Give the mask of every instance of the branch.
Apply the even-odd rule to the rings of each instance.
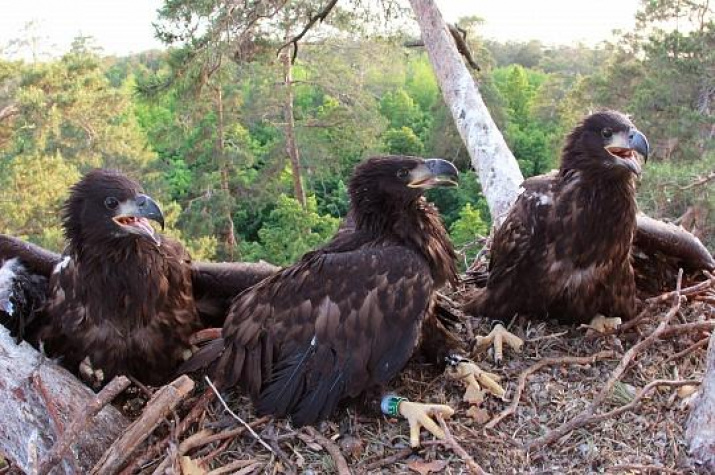
[[[319,19],[322,23],[338,2],[338,0],[330,0],[326,6],[319,12],[315,15],[311,17],[306,25],[300,33],[289,40],[279,47],[278,52],[279,53],[285,48],[291,44],[294,45],[291,63],[294,63],[296,59],[298,50],[298,43],[310,30]]]
[[[91,474],[117,473],[126,463],[138,447],[154,430],[165,418],[194,388],[194,383],[188,376],[183,375],[157,391],[146,406],[141,417],[132,423],[122,436],[115,441],[92,470]]]
[[[594,415],[597,408],[605,401],[612,391],[614,386],[620,379],[636,355],[643,350],[649,347],[660,338],[667,328],[669,323],[679,310],[681,305],[681,293],[683,272],[681,268],[678,275],[674,300],[671,308],[665,316],[663,320],[651,334],[627,351],[603,388],[597,395],[589,406],[567,422],[525,445],[527,450],[534,450],[553,443],[574,430],[583,427],[599,417]]]
[[[13,116],[19,114],[20,111],[16,104],[10,104],[10,105],[4,107],[4,108],[0,109],[0,122]]]
[[[339,447],[321,434],[312,426],[308,426],[306,429],[309,435],[318,443],[325,448],[332,458],[335,464],[338,475],[350,475],[350,471],[348,465],[339,448]]]
[[[99,412],[103,408],[130,385],[130,380],[123,376],[119,376],[114,378],[107,386],[105,386],[89,404],[76,414],[72,422],[56,442],[50,452],[45,458],[37,472],[41,475],[47,474],[60,463],[64,455],[70,447],[76,440],[81,432],[86,429],[89,423]]]
[[[573,356],[545,358],[541,360],[525,370],[519,375],[517,388],[509,406],[485,425],[485,428],[492,429],[505,418],[515,413],[527,381],[530,376],[545,366],[574,364],[579,365],[592,364],[599,360],[613,358],[616,354],[612,351],[602,351],[593,355],[584,357],[571,357]]]

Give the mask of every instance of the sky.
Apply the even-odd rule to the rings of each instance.
[[[106,54],[124,55],[162,46],[155,38],[152,23],[156,18],[156,10],[163,4],[161,0],[0,0],[0,48],[12,40],[23,36],[23,29],[28,22],[35,21],[37,36],[44,38],[42,48],[56,55],[68,50],[72,39],[78,35],[93,36]],[[486,21],[480,31],[483,37],[501,40],[527,41],[535,38],[546,44],[570,44],[581,42],[593,45],[610,38],[613,29],[627,30],[633,27],[638,0],[511,0],[436,0],[446,20],[454,21],[461,16],[477,15]]]

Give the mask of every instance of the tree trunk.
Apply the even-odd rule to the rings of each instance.
[[[232,216],[232,210],[230,204],[229,169],[225,153],[224,112],[222,90],[221,83],[217,87],[218,130],[218,140],[217,144],[220,163],[221,187],[225,200],[224,207],[225,217],[227,221],[225,237],[225,244],[228,250],[229,257],[233,262],[234,256],[234,252],[236,245],[235,228]]]
[[[43,460],[47,457],[55,443],[77,414],[85,410],[94,398],[95,394],[67,371],[40,354],[26,343],[17,345],[4,328],[0,327],[0,455],[11,461],[13,465],[26,473],[35,473]],[[88,425],[86,432],[80,435],[64,458],[74,461],[65,461],[55,467],[50,473],[87,473],[129,423],[113,406],[106,406]]]
[[[301,176],[300,158],[295,136],[295,127],[293,101],[292,78],[292,66],[291,61],[290,48],[284,48],[281,53],[281,59],[284,69],[285,100],[284,109],[286,150],[291,163],[295,198],[299,201],[304,209],[306,205],[306,199]],[[290,35],[286,35],[287,40]]]
[[[686,433],[686,438],[688,442],[690,455],[695,463],[704,469],[704,473],[715,473],[715,331],[710,338],[705,375],[696,400],[687,422]]]
[[[474,80],[462,60],[452,37],[436,5],[433,0],[409,0],[417,18],[428,55],[442,92],[443,97],[451,112],[458,130],[470,155],[473,167],[477,172],[492,215],[494,224],[499,225],[505,217],[509,208],[518,195],[518,190],[523,178],[517,162],[492,118],[480,95]]]

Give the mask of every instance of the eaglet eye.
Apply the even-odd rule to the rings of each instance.
[[[608,128],[604,128],[601,132],[602,136],[607,139],[612,137],[613,133],[613,131],[612,129],[607,127]]]
[[[119,203],[119,202],[116,198],[112,197],[107,197],[104,202],[105,207],[110,210],[114,210],[118,207]]]
[[[409,170],[405,168],[398,170],[397,176],[401,179],[403,179],[407,177],[409,173]]]

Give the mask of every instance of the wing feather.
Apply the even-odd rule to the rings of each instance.
[[[402,368],[411,355],[417,339],[421,323],[430,304],[432,279],[427,262],[412,250],[396,246],[383,246],[338,253],[318,254],[263,281],[237,298],[230,311],[223,333],[226,347],[218,366],[231,367],[221,384],[228,386],[241,382],[256,400],[260,412],[291,416],[296,425],[311,423],[331,413],[341,398],[357,395],[370,386],[387,382]],[[262,361],[253,360],[260,355]]]

